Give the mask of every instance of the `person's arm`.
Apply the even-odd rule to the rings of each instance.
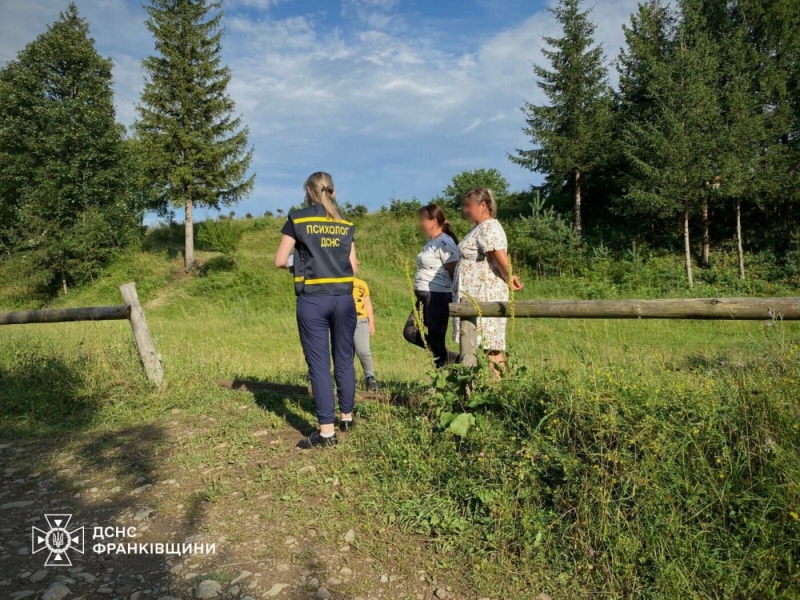
[[[354,274],[358,270],[356,252],[355,245],[354,241],[351,245],[351,249],[349,258]]]
[[[373,310],[373,307],[370,296],[366,296],[363,300],[369,323],[370,334],[373,336],[375,335],[375,322]]]
[[[504,282],[515,291],[519,291],[524,287],[518,276],[510,276],[510,263],[507,251],[507,239],[504,231],[501,225],[495,220],[480,225],[481,229],[478,233],[477,242],[479,246],[489,260],[493,262]]]
[[[289,258],[293,251],[295,246],[296,240],[291,236],[284,234],[282,238],[275,256],[275,260],[274,263],[277,268],[289,268]]]
[[[451,252],[446,246],[442,246],[438,251],[439,257],[444,267],[449,274],[452,281],[455,281],[455,272],[460,256],[459,249],[455,246]]]
[[[514,275],[509,279],[510,264],[508,254],[504,248],[492,251],[486,251],[487,256],[495,265],[505,283],[509,285],[515,291],[520,291],[524,286],[518,276]]]

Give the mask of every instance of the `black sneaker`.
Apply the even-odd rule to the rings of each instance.
[[[376,380],[373,375],[369,377],[367,377],[366,384],[367,384],[367,388],[369,392],[377,392],[378,390],[378,385]]]
[[[318,430],[308,437],[303,439],[298,442],[297,447],[303,449],[309,449],[317,447],[326,447],[338,445],[338,440],[335,434],[330,437],[323,437]]]
[[[340,431],[344,432],[348,432],[355,428],[356,424],[354,419],[350,419],[348,420],[340,420],[339,427]]]

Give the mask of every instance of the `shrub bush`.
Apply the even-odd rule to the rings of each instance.
[[[244,229],[235,220],[227,218],[223,218],[216,221],[204,221],[198,224],[195,234],[199,249],[214,252],[220,252],[232,256],[235,254],[244,232]]]
[[[530,206],[533,213],[529,216],[524,216],[506,225],[509,236],[509,243],[513,253],[518,254],[533,268],[540,274],[560,275],[579,268],[583,261],[581,253],[577,249],[577,240],[573,226],[551,207],[545,208],[545,201],[541,199],[534,199]]]

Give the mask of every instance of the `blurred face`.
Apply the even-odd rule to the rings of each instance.
[[[441,228],[435,219],[430,219],[426,212],[421,212],[418,218],[418,225],[421,232],[430,238],[435,237]]]
[[[487,210],[486,203],[478,202],[474,196],[463,199],[462,204],[463,212],[466,219],[474,223],[479,223],[486,219]]]

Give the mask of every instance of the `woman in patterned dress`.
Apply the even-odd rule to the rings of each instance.
[[[454,283],[454,302],[471,299],[478,302],[507,301],[509,297],[509,286],[515,291],[521,290],[523,285],[518,276],[510,277],[510,265],[507,250],[507,237],[501,224],[496,220],[497,206],[494,194],[489,188],[477,187],[463,196],[463,210],[465,217],[476,225],[459,244],[460,257]],[[505,366],[504,352],[506,348],[505,330],[506,318],[480,318],[477,325],[478,343],[487,352],[492,371],[497,377]],[[456,319],[454,333],[458,337],[459,325]]]

